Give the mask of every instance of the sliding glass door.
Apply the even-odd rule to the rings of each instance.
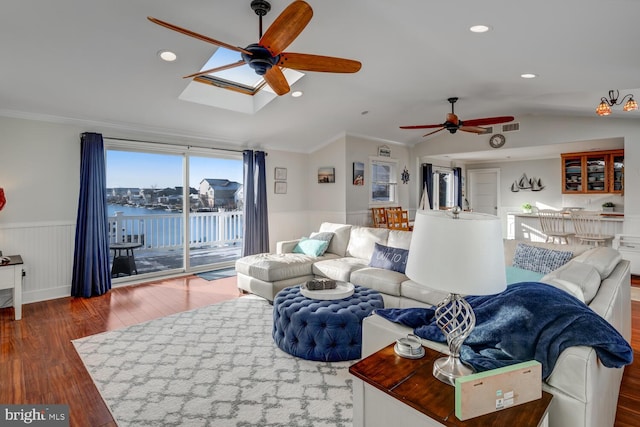
[[[174,149],[168,153],[144,151],[144,147],[133,150],[120,148],[116,145],[107,149],[107,196],[111,249],[112,275],[114,279],[121,277],[125,280],[138,275],[164,275],[178,272],[206,271],[220,266],[231,265],[240,256],[242,245],[242,161],[239,153],[223,157],[196,155]]]

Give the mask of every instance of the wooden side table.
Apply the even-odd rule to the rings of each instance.
[[[426,354],[423,358],[415,360],[396,356],[392,344],[349,367],[349,370],[354,377],[353,390],[353,427],[371,427],[397,425],[416,425],[429,427],[450,426],[478,427],[505,426],[532,427],[548,427],[548,408],[553,395],[543,391],[541,399],[505,409],[464,421],[459,420],[455,415],[455,389],[435,378],[432,373],[433,362],[443,354],[425,347]]]
[[[9,255],[10,262],[6,263],[0,263],[0,289],[13,289],[13,303],[15,320],[20,320],[22,316],[22,291],[23,261],[20,255]]]

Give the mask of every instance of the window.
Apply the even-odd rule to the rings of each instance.
[[[382,159],[378,157],[370,158],[371,188],[371,195],[370,202],[373,204],[385,204],[397,201],[397,194],[396,190],[397,182],[397,161],[388,159]]]

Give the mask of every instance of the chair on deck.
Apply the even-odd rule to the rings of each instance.
[[[571,211],[571,218],[577,238],[581,243],[588,244],[592,242],[598,247],[601,242],[605,245],[614,239],[614,235],[611,235],[602,233],[602,223],[600,213],[595,211]]]
[[[539,210],[538,215],[543,233],[546,235],[546,242],[550,242],[555,243],[557,238],[560,244],[564,243],[568,244],[568,238],[576,234],[565,230],[565,217],[563,213],[559,211],[552,210],[546,209],[548,210]]]
[[[409,218],[407,210],[399,210],[393,209],[391,210],[387,209],[386,214],[387,224],[387,228],[396,230],[400,230],[411,231],[411,228],[409,224]]]
[[[387,227],[386,216],[386,212],[385,208],[371,208],[372,213],[373,225],[374,228],[385,228]]]

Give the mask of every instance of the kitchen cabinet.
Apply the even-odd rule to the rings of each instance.
[[[598,194],[613,193],[622,194],[624,189],[624,150],[619,150],[573,153],[566,153],[561,155],[562,179],[562,194]]]

